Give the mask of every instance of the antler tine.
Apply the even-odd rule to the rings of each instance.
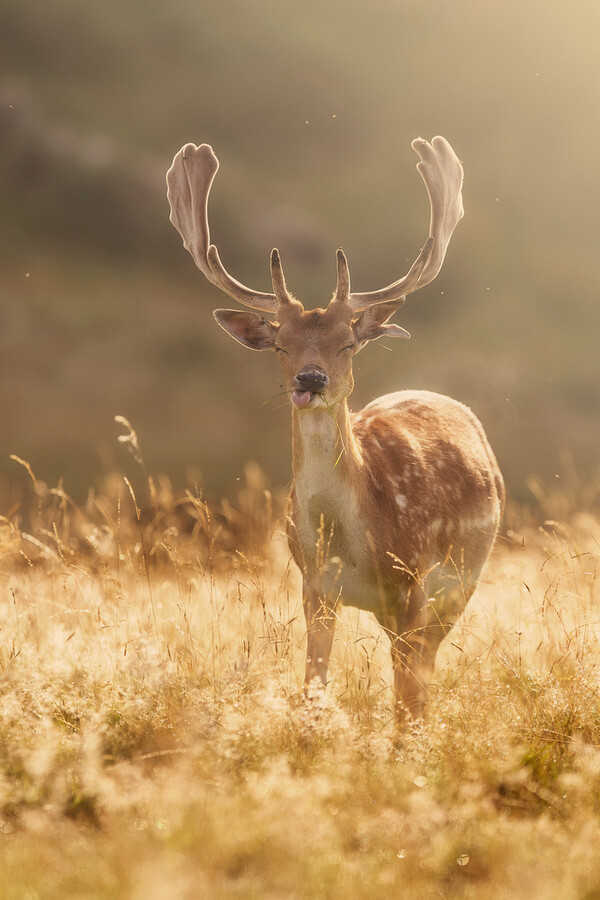
[[[417,168],[424,181],[430,201],[430,220],[429,237],[406,276],[378,291],[350,294],[349,300],[355,312],[364,309],[372,304],[398,300],[433,281],[441,268],[452,233],[464,213],[461,193],[464,174],[461,163],[447,140],[440,136],[435,136],[430,144],[421,138],[414,139],[411,145],[420,158]]]
[[[221,262],[216,247],[210,244],[210,233],[208,221],[208,198],[214,178],[219,167],[219,162],[211,147],[207,144],[195,145],[189,142],[177,153],[167,174],[167,195],[171,211],[169,218],[182,237],[185,248],[189,251],[198,267],[209,281],[233,298],[245,305],[266,312],[275,312],[279,304],[275,294],[255,291],[247,287],[229,275]]]
[[[343,250],[339,248],[336,253],[337,273],[337,280],[336,287],[332,302],[347,303],[350,289],[350,274],[347,259]]]
[[[279,252],[275,247],[271,253],[270,260],[271,276],[274,292],[280,305],[286,305],[290,303],[292,299],[287,289]]]

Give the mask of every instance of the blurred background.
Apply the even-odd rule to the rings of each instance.
[[[270,291],[268,252],[278,245],[291,290],[310,307],[327,303],[335,282],[334,249],[346,249],[356,290],[374,290],[404,274],[426,237],[429,209],[410,140],[443,133],[465,164],[465,218],[456,231],[442,273],[432,285],[412,296],[395,319],[412,333],[412,341],[370,345],[356,359],[355,409],[382,392],[416,386],[448,393],[472,406],[486,427],[514,497],[526,497],[530,477],[554,478],[573,465],[585,476],[600,463],[599,243],[600,69],[598,0],[581,0],[575,7],[551,0],[418,0],[199,0],[53,0],[3,0],[0,10],[0,472],[5,484],[27,475],[8,455],[27,459],[38,476],[78,497],[127,458],[113,416],[124,415],[135,425],[149,471],[168,474],[177,486],[201,475],[207,497],[232,491],[247,459],[257,460],[277,486],[290,478],[289,408],[280,392],[274,355],[250,353],[229,339],[212,321],[212,308],[236,305],[205,282],[169,221],[163,178],[175,152],[187,141],[211,143],[222,163],[211,196],[212,236],[229,271],[253,287]]]

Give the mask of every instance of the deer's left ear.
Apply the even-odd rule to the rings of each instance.
[[[387,324],[387,319],[402,305],[395,301],[383,303],[374,304],[366,308],[352,323],[357,342],[362,346],[367,342],[381,337],[410,338],[409,332],[395,324]]]
[[[271,322],[265,319],[258,313],[234,310],[216,309],[213,314],[217,322],[230,336],[243,345],[253,350],[260,350],[273,349],[278,328]]]

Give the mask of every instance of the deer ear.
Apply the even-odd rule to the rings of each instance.
[[[260,350],[273,349],[277,332],[276,326],[258,313],[234,310],[216,309],[213,314],[217,322],[230,336],[243,345],[253,350]]]
[[[382,337],[410,338],[409,332],[395,324],[387,324],[387,320],[399,307],[399,303],[395,301],[385,303],[375,304],[366,308],[352,323],[357,342],[362,345],[369,341]]]

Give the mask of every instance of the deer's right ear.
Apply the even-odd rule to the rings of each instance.
[[[243,345],[253,350],[274,349],[277,328],[273,323],[265,319],[258,313],[234,310],[216,309],[213,314],[217,322],[230,336]]]

